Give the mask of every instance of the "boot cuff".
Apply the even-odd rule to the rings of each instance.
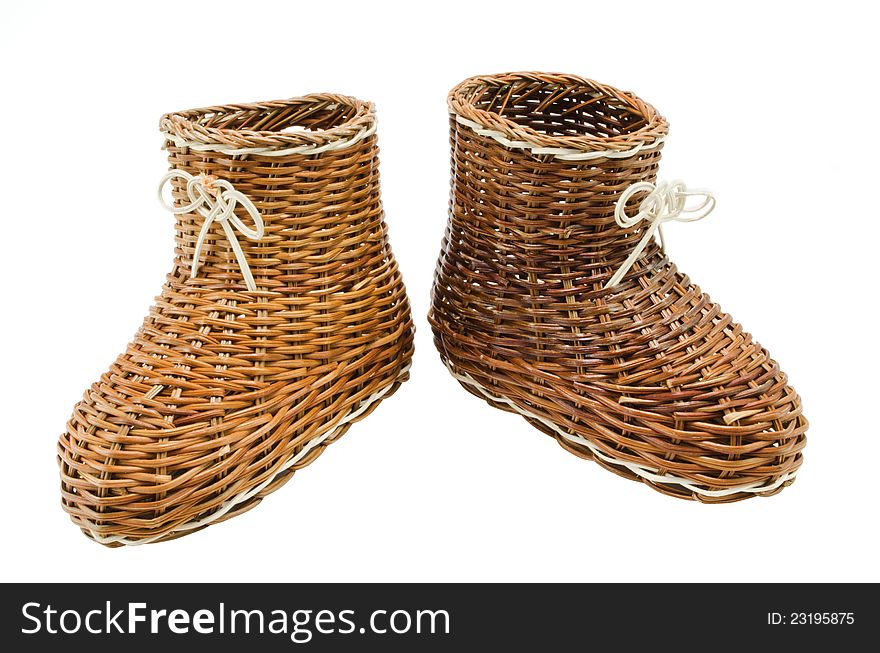
[[[632,94],[575,75],[533,73],[526,72],[472,77],[453,88],[448,97],[448,107],[455,120],[483,136],[492,138],[506,147],[529,150],[538,156],[551,155],[564,160],[586,160],[594,158],[622,158],[660,146],[668,131],[668,123],[652,106]]]
[[[347,96],[328,94],[313,94],[284,100],[247,104],[226,105],[181,111],[164,115],[160,121],[160,129],[168,140],[178,147],[187,147],[194,151],[208,151],[231,155],[289,156],[299,154],[318,154],[325,151],[343,149],[373,134],[376,127],[375,111],[372,103]]]

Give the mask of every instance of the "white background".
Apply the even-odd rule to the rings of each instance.
[[[725,3],[666,3],[510,2],[374,3],[155,2],[96,4],[26,2],[2,4],[0,126],[2,313],[0,321],[1,580],[515,581],[879,581],[877,525],[880,476],[877,247],[880,212],[876,16],[866,15],[871,3]],[[568,454],[517,416],[495,410],[462,390],[438,361],[426,320],[431,277],[446,218],[448,183],[446,91],[466,76],[513,70],[571,71],[631,91],[655,105],[672,125],[660,175],[715,190],[719,207],[706,221],[667,229],[667,249],[680,267],[773,352],[801,394],[810,426],[804,464],[796,483],[776,497],[715,506],[671,499]],[[61,510],[54,445],[75,402],[129,341],[171,267],[174,219],[156,204],[155,187],[166,166],[156,125],[164,112],[221,103],[276,99],[316,91],[342,92],[377,102],[384,202],[393,246],[409,290],[417,326],[417,349],[411,381],[283,488],[246,515],[170,543],[110,550],[87,540]]]

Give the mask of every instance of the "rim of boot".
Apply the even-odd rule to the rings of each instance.
[[[536,155],[551,155],[563,160],[588,160],[594,158],[624,158],[663,144],[668,132],[668,122],[654,107],[633,94],[577,75],[554,73],[514,72],[491,75],[480,75],[466,79],[451,90],[448,97],[448,109],[459,123],[469,127],[482,136],[490,137],[507,147],[530,150]]]
[[[298,154],[318,154],[322,152],[343,149],[375,133],[376,127],[376,115],[373,103],[344,95],[317,93],[282,100],[254,103],[221,105],[173,112],[163,115],[160,121],[160,131],[178,147],[187,147],[195,151],[210,151],[233,155],[288,156]]]

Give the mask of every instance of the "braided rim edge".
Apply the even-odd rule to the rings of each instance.
[[[326,151],[343,149],[376,133],[376,109],[372,103],[349,96],[330,94],[310,94],[283,100],[245,104],[222,105],[164,114],[160,120],[160,131],[166,139],[179,147],[187,147],[194,151],[209,151],[229,155],[256,154],[266,156],[281,156],[317,154]],[[304,130],[294,132],[240,129],[208,126],[201,122],[207,115],[278,111],[298,107],[315,111],[332,111],[342,106],[350,109],[353,115],[340,124],[326,129]]]
[[[460,123],[486,131],[480,135],[489,136],[506,145],[505,140],[515,143],[507,147],[532,150],[536,154],[554,154],[565,160],[586,160],[608,156],[610,151],[621,159],[643,150],[656,147],[665,140],[669,127],[668,121],[651,105],[630,92],[621,91],[611,86],[573,74],[528,72],[511,72],[492,75],[475,76],[464,80],[449,92],[447,100],[448,111]],[[534,83],[549,87],[576,88],[624,105],[644,119],[645,124],[632,132],[611,137],[601,137],[590,135],[550,135],[517,123],[497,112],[480,108],[475,102],[478,93],[493,88],[502,89],[518,82]]]

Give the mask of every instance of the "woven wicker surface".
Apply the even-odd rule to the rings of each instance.
[[[655,180],[668,125],[654,108],[632,95],[573,75],[515,73],[471,78],[454,88],[449,96],[452,161],[452,182],[449,220],[436,270],[429,319],[442,360],[466,389],[499,408],[519,413],[571,452],[675,497],[721,502],[774,494],[792,482],[802,460],[806,427],[799,398],[767,351],[670,261],[657,243],[651,242],[620,283],[607,291],[602,288],[643,236],[644,223],[624,229],[614,221],[614,207],[621,194],[635,182]],[[635,213],[644,193],[627,203],[628,212]]]
[[[369,103],[336,95],[312,95],[284,101],[215,107],[165,115],[161,121],[171,168],[228,181],[255,204],[266,227],[261,240],[239,239],[258,289],[247,291],[239,264],[222,229],[215,222],[199,254],[201,266],[193,279],[190,274],[203,217],[196,212],[177,215],[175,265],[133,342],[76,406],[58,446],[64,508],[87,535],[109,546],[171,539],[248,510],[310,462],[407,379],[414,333],[404,287],[388,243],[380,199],[374,107]],[[178,206],[186,206],[185,180],[176,177],[172,193]],[[245,223],[250,219],[240,206],[235,213]]]

